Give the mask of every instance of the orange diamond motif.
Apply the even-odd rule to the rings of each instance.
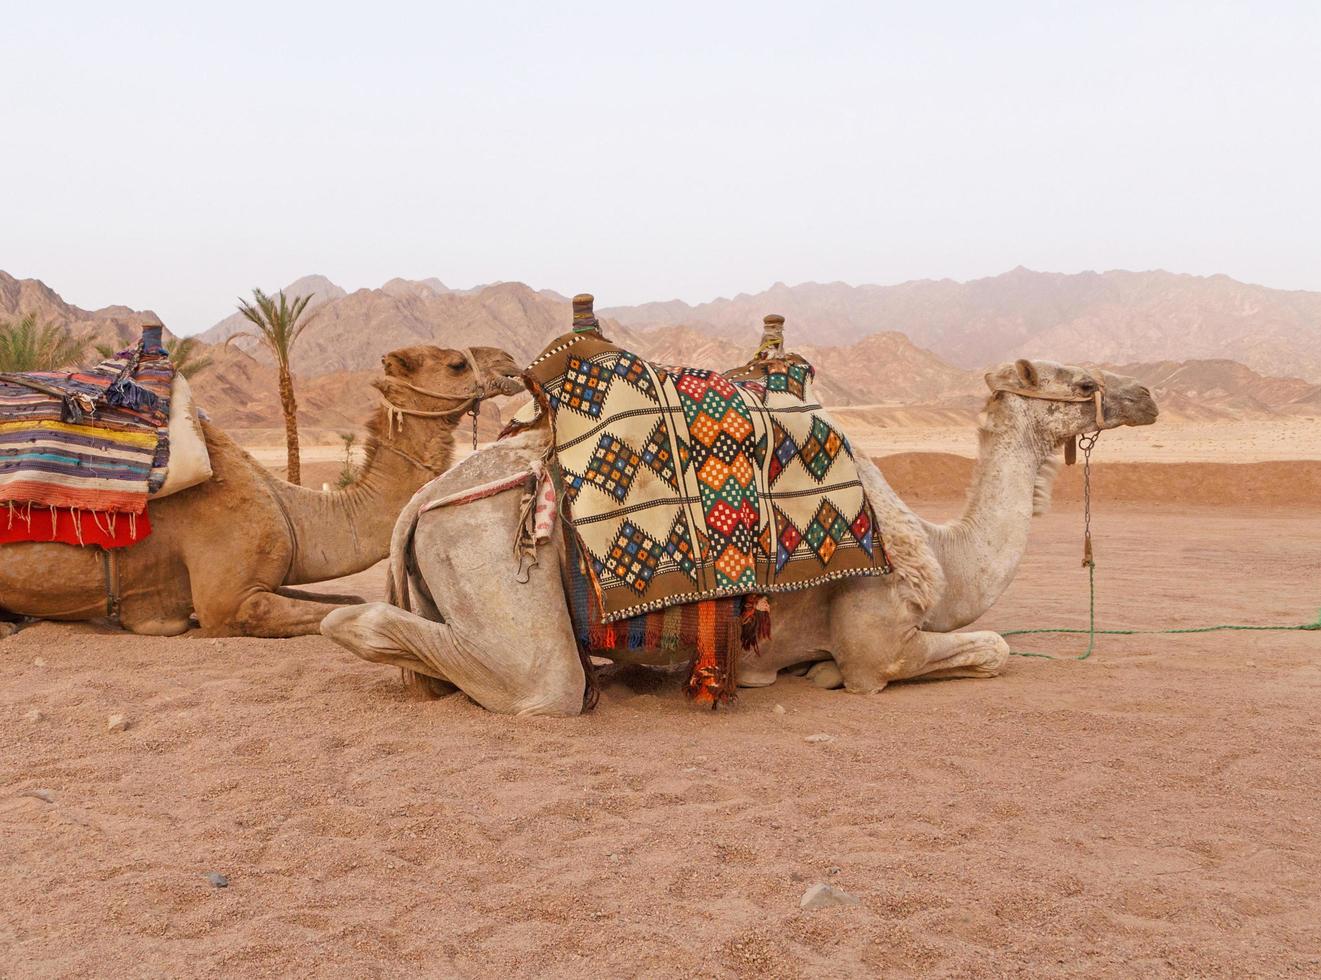
[[[713,490],[718,491],[724,486],[731,473],[731,468],[713,456],[708,458],[699,471],[698,478],[705,484]]]
[[[832,538],[828,537],[823,540],[821,544],[817,549],[818,555],[823,564],[828,564],[838,546]]]
[[[741,441],[753,433],[753,426],[750,422],[731,407],[724,415],[720,423],[724,430],[737,440]]]
[[[740,552],[736,547],[727,547],[716,562],[716,567],[720,572],[732,581],[736,581],[744,572],[752,567],[753,562],[751,556],[744,552]]]
[[[694,419],[690,426],[691,435],[704,445],[710,446],[721,432],[721,424],[703,411]]]
[[[754,477],[754,472],[752,467],[745,454],[740,453],[735,459],[729,469],[735,479],[741,486],[746,487],[751,483]]]

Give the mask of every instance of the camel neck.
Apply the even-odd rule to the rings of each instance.
[[[415,461],[421,460],[435,461],[434,471],[443,471],[451,463],[453,427],[428,420],[406,423],[404,432],[397,435],[402,453],[388,451],[374,441],[368,444],[367,462],[354,484],[345,490],[320,492],[280,483],[277,488],[295,537],[296,552],[287,585],[296,585],[324,581],[365,570],[388,555],[391,537],[397,516],[415,492],[436,474]],[[426,440],[409,439],[411,429],[425,425],[429,431]]]
[[[959,520],[932,528],[931,542],[947,578],[945,594],[930,614],[924,628],[942,631],[964,627],[984,614],[1008,587],[1027,548],[1033,510],[1034,487],[1045,458],[1022,425],[1004,423],[1018,420],[999,418],[979,431],[979,455],[965,510]]]

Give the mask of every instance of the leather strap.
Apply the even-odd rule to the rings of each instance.
[[[1008,386],[998,386],[993,389],[993,393],[1005,392],[1032,399],[1064,403],[1077,403],[1094,402],[1098,429],[1104,427],[1103,397],[1105,389],[1103,382],[1093,376],[1098,388],[1090,395],[1073,395],[1051,394],[1034,390]]]
[[[119,575],[118,555],[114,549],[101,548],[101,553],[106,605],[106,616],[112,625],[122,628],[121,615],[121,585]]]

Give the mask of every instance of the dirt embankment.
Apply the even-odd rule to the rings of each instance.
[[[1236,464],[1196,463],[1097,463],[1094,467],[1094,492],[1107,503],[1321,509],[1321,461],[1283,461]],[[970,482],[975,462],[970,458],[946,453],[904,453],[873,458],[893,487],[905,501],[962,499]],[[1054,500],[1062,504],[1082,500],[1082,466],[1064,468],[1055,485]]]

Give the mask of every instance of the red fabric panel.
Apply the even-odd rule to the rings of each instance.
[[[0,504],[0,544],[24,542],[52,542],[108,548],[123,548],[143,540],[152,532],[147,512],[136,515],[115,514],[60,507],[16,505]]]

